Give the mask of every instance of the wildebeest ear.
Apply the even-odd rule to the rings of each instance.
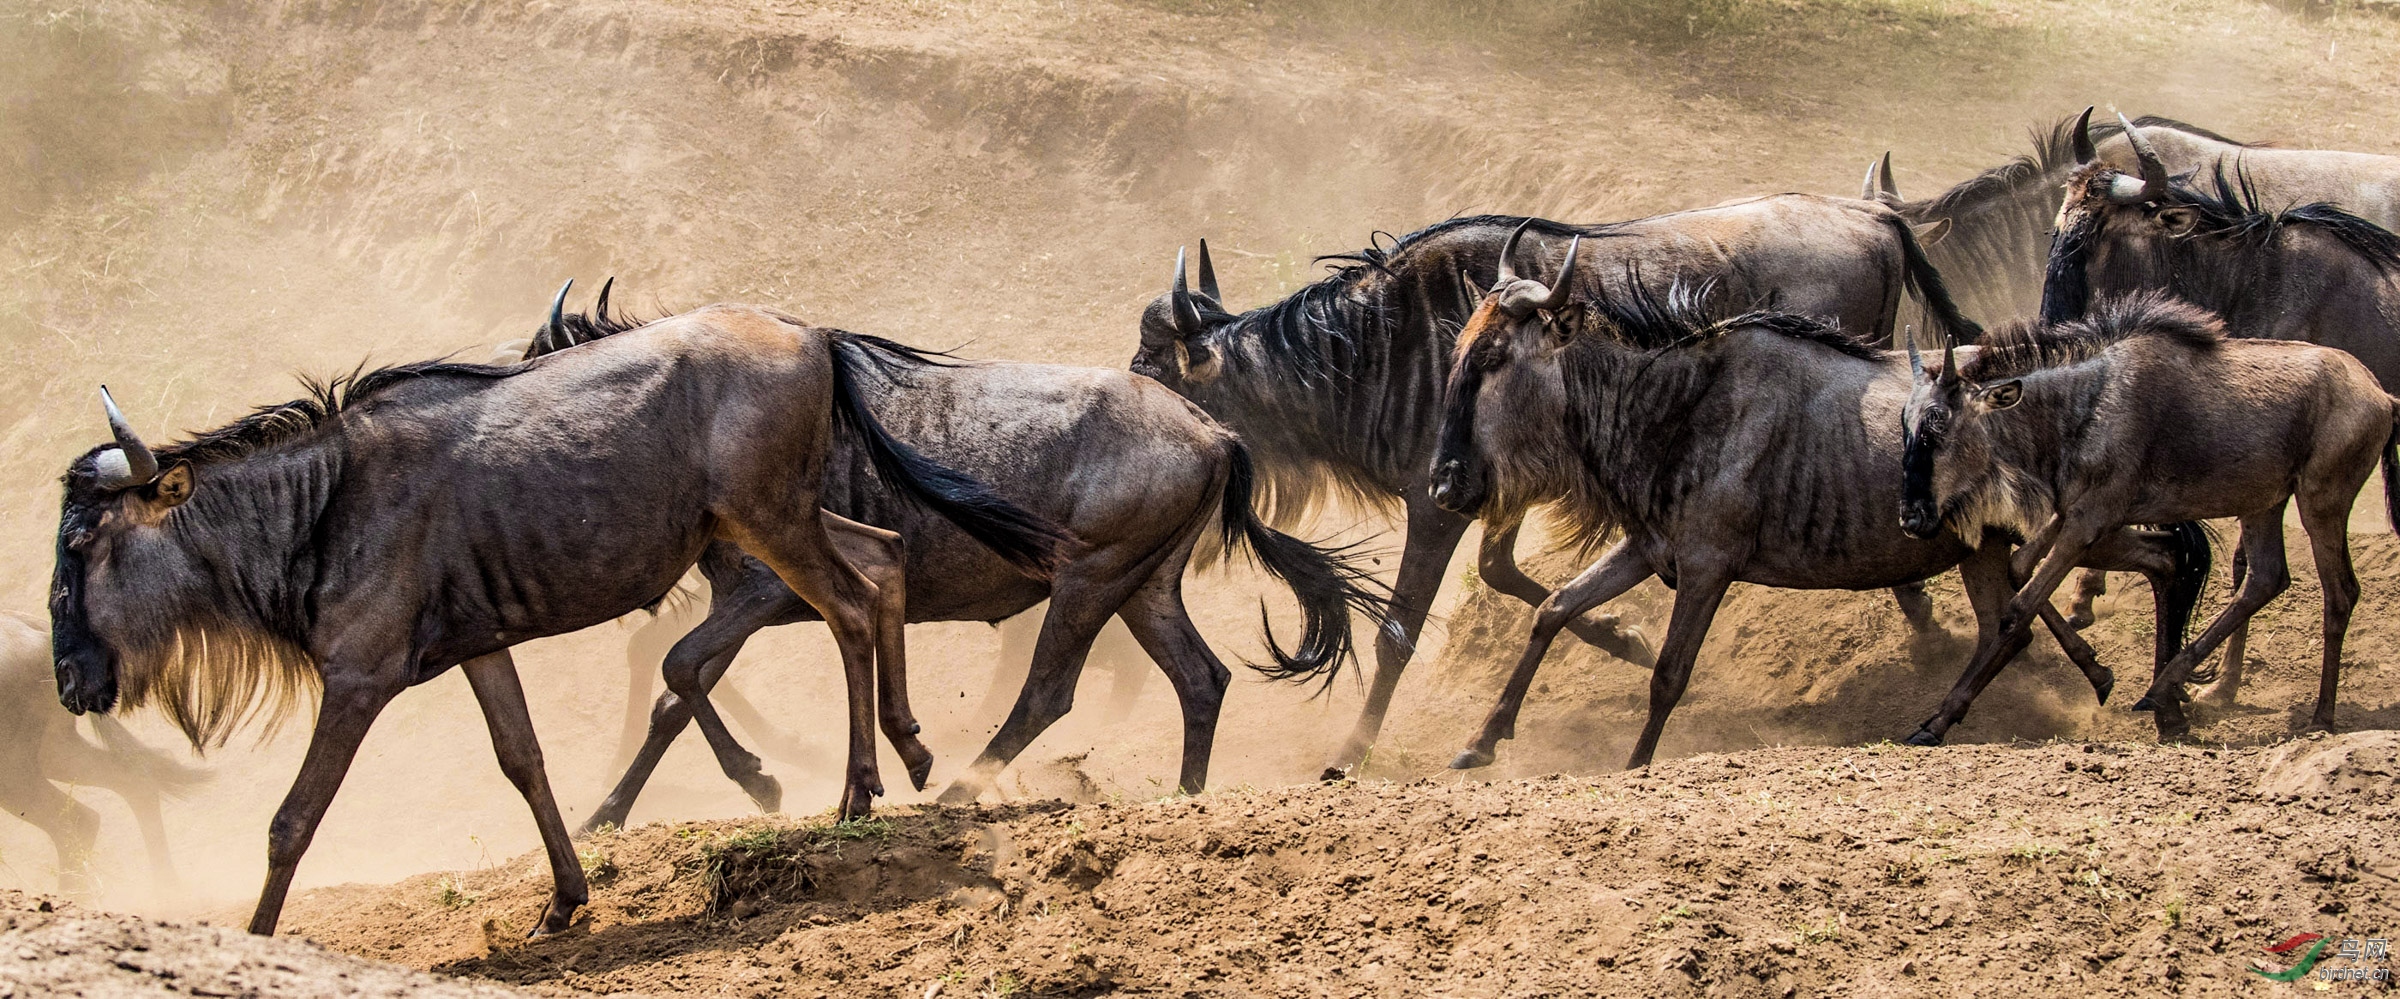
[[[159,499],[168,507],[179,506],[190,498],[194,490],[194,478],[189,462],[179,462],[163,474],[155,485]]]
[[[1920,247],[1930,247],[1937,244],[1949,234],[1953,227],[1951,218],[1942,218],[1921,226],[1912,226],[1912,232]]]
[[[2171,237],[2180,237],[2188,235],[2195,229],[2199,221],[2198,209],[2188,206],[2173,206],[2159,209],[2153,217],[2162,230]]]
[[[2013,379],[2002,383],[1983,388],[1977,393],[1976,400],[1980,407],[1987,410],[1999,410],[2009,408],[2021,401],[2022,393],[2022,380]]]

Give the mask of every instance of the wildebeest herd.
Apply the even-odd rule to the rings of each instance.
[[[1266,676],[1331,682],[1365,623],[1377,660],[1357,727],[1331,751],[1329,773],[1355,767],[1375,742],[1455,545],[1482,520],[1481,580],[1538,608],[1521,660],[1454,768],[1489,765],[1561,629],[1652,673],[1651,704],[1628,765],[1648,764],[1730,584],[1892,591],[1912,628],[1936,628],[1924,581],[1956,567],[1980,625],[1977,646],[1951,694],[1909,741],[1934,746],[2042,622],[2106,701],[2115,677],[2078,635],[2106,570],[2143,573],[2156,604],[2152,674],[2140,701],[2165,739],[2187,735],[2186,701],[2235,693],[2245,621],[2288,584],[2282,518],[2295,497],[2324,585],[2323,681],[2312,724],[2332,726],[2342,639],[2358,594],[2344,535],[2352,502],[2379,463],[2395,510],[2400,414],[2386,390],[2400,365],[2400,158],[2253,147],[2165,118],[2093,123],[2089,111],[2037,137],[2037,151],[1922,202],[1901,198],[1884,155],[1856,199],[1784,193],[1604,225],[1494,215],[1454,218],[1331,260],[1332,274],[1260,309],[1229,309],[1206,245],[1142,313],[1130,371],[955,358],[749,306],[715,305],[644,323],[597,303],[572,313],[563,287],[532,339],[482,364],[438,360],[358,372],[184,441],[152,446],[101,389],[111,437],[67,468],[50,603],[55,695],[76,715],[150,704],[200,747],[313,698],[318,706],[305,762],[269,830],[269,877],[249,928],[271,933],[298,862],[376,714],[401,690],[463,665],[505,772],[535,814],[556,886],[536,935],[562,930],[587,898],[584,875],[547,779],[509,648],[658,607],[695,566],[710,584],[707,617],[668,650],[646,737],[585,829],[622,823],[669,743],[695,720],[727,775],[769,811],[783,795],[710,700],[748,636],[775,624],[824,620],[840,648],[849,717],[841,816],[862,816],[882,789],[873,742],[879,727],[921,789],[934,768],[909,705],[903,626],[920,621],[1003,621],[1049,600],[1013,711],[941,799],[971,802],[1069,705],[1088,652],[1113,616],[1167,676],[1183,712],[1181,790],[1201,791],[1230,672],[1192,624],[1181,591],[1193,562],[1245,554],[1292,592],[1303,624],[1288,650],[1269,629]],[[155,799],[195,780],[105,721],[95,748],[45,708],[39,760],[0,768],[0,805],[45,817],[62,859],[89,848],[93,821],[44,780],[113,757],[166,872]],[[1405,514],[1397,579],[1377,580],[1359,549],[1284,534],[1327,496]],[[1515,566],[1521,521],[1545,507],[1598,559],[1554,593]],[[2206,519],[2239,518],[2234,599],[2186,644],[2212,563]],[[1652,576],[1675,591],[1659,643],[1599,609]],[[9,661],[10,712],[28,713],[32,653]],[[2049,599],[2075,567],[2087,570],[2070,614]],[[2201,660],[2229,649],[2212,690]]]

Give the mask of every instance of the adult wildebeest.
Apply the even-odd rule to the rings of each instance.
[[[944,801],[971,801],[1033,740],[1066,713],[1093,639],[1114,615],[1169,677],[1185,714],[1180,789],[1202,791],[1228,672],[1199,636],[1182,603],[1182,578],[1196,542],[1213,527],[1227,548],[1245,547],[1298,598],[1306,622],[1297,650],[1287,653],[1268,635],[1277,673],[1329,672],[1351,654],[1350,611],[1365,611],[1379,626],[1390,612],[1369,575],[1339,553],[1270,530],[1252,511],[1253,477],[1247,447],[1190,403],[1147,378],[1117,370],[1020,363],[960,361],[872,337],[851,336],[857,350],[874,362],[852,380],[852,390],[929,458],[977,477],[1073,532],[1083,545],[1049,580],[1029,579],[951,524],[908,503],[873,475],[871,453],[849,442],[836,443],[822,470],[821,501],[834,513],[893,531],[904,539],[907,621],[1000,621],[1049,598],[1031,668],[1011,712],[980,757],[941,795]],[[584,828],[622,823],[659,758],[695,714],[722,766],[763,807],[774,809],[781,790],[713,716],[706,695],[750,636],[764,627],[820,619],[773,571],[730,544],[718,542],[699,561],[713,593],[708,618],[669,651],[664,669],[670,691],[653,708],[648,736],[631,767]],[[560,335],[537,338],[533,354],[570,354],[641,329],[634,321],[597,312],[564,319]]]
[[[104,788],[121,796],[131,810],[145,844],[152,878],[158,888],[172,893],[179,884],[166,840],[161,799],[179,796],[206,779],[205,775],[140,742],[114,718],[96,715],[92,720],[98,746],[77,733],[73,716],[52,706],[57,699],[48,638],[31,620],[0,612],[0,734],[0,809],[37,827],[50,839],[57,857],[60,891],[79,895],[90,894],[89,863],[100,825],[100,816],[53,783]]]
[[[1294,518],[1326,491],[1405,512],[1406,541],[1393,593],[1401,630],[1377,642],[1377,669],[1357,726],[1332,760],[1337,769],[1356,763],[1374,742],[1450,557],[1472,518],[1449,513],[1428,499],[1426,487],[1453,340],[1497,269],[1501,245],[1517,227],[1528,226],[1526,257],[1553,265],[1571,237],[1593,242],[1579,292],[1618,294],[1636,273],[1654,295],[1678,281],[1714,279],[1720,301],[1820,316],[1864,337],[1889,335],[1905,288],[1932,301],[1937,333],[1970,337],[1973,325],[1957,315],[1903,218],[1872,202],[1788,194],[1738,200],[1702,209],[1589,227],[1495,215],[1453,219],[1399,238],[1390,246],[1327,258],[1344,266],[1274,305],[1236,316],[1225,311],[1203,245],[1200,294],[1187,292],[1180,255],[1172,289],[1148,306],[1132,368],[1175,388],[1242,435],[1257,452],[1279,523]],[[1478,566],[1483,583],[1536,606],[1550,595],[1513,562],[1518,520],[1488,520]],[[1613,617],[1568,624],[1577,635],[1623,658],[1646,664],[1652,655],[1635,633],[1620,633]],[[1930,601],[1913,585],[1896,593],[1914,627],[1933,628]]]
[[[888,437],[853,387],[867,350],[849,337],[754,308],[712,305],[582,349],[508,366],[426,362],[361,372],[187,441],[152,450],[108,402],[114,443],[88,451],[66,473],[51,609],[60,701],[77,713],[155,702],[198,746],[220,741],[251,712],[276,713],[315,688],[321,696],[309,753],[270,830],[269,872],[250,930],[271,933],[298,861],[373,719],[397,692],[462,664],[484,712],[502,769],[532,806],[553,872],[555,892],[535,934],[562,930],[587,895],[584,877],[548,786],[509,646],[614,619],[662,598],[713,539],[732,541],[761,557],[835,623],[849,690],[850,762],[843,814],[861,814],[877,785],[871,733],[877,662],[896,668],[899,628],[870,581],[837,554],[831,537],[889,537],[819,512],[822,466],[836,436],[863,437],[879,471],[1036,572],[1063,559],[1070,536]],[[907,756],[915,740],[886,710],[887,733]],[[905,711],[904,687],[891,682],[882,697]]]
[[[2033,315],[2040,304],[2043,274],[2066,180],[2083,164],[2102,161],[2121,171],[2134,172],[2138,160],[2124,121],[2092,123],[2089,107],[2079,117],[2067,118],[2034,135],[2034,151],[1966,180],[1933,197],[1914,201],[1902,199],[1890,175],[1890,153],[1870,166],[1862,197],[1885,201],[1917,227],[1951,226],[1941,240],[1927,239],[1926,251],[1966,313],[1989,318]],[[2130,129],[2151,147],[2170,176],[2196,179],[2233,166],[2253,178],[2258,194],[2269,204],[2333,203],[2387,228],[2400,228],[2400,157],[2328,150],[2274,148],[2237,141],[2198,126],[2163,117],[2147,116],[2132,120]]]
[[[2148,695],[2162,739],[2189,734],[2179,692],[2193,666],[2288,584],[2283,527],[2286,504],[2297,497],[2324,593],[2324,660],[2312,728],[2331,727],[2343,640],[2358,589],[2347,546],[2347,522],[2355,497],[2381,458],[2394,529],[2400,532],[2400,409],[2357,358],[2339,350],[2288,342],[2229,339],[2215,315],[2153,292],[2100,302],[2084,320],[2057,326],[2016,326],[1997,331],[1974,353],[1919,372],[1907,412],[1911,474],[1904,485],[1903,524],[1914,537],[1948,532],[1965,520],[2012,524],[2030,539],[2017,562],[2040,566],[2004,608],[1999,629],[1981,642],[1961,684],[1910,742],[1931,745],[1963,714],[1972,698],[2026,640],[2028,620],[2092,543],[2127,524],[2239,517],[2250,572],[2231,603],[2155,676]]]
[[[2230,336],[2305,341],[2342,349],[2358,357],[2385,386],[2400,385],[2400,236],[2325,202],[2272,210],[2261,182],[2243,167],[2231,175],[2222,163],[2210,173],[2205,189],[2197,179],[2173,181],[2166,158],[2144,138],[2135,144],[2137,166],[2130,174],[2094,157],[2067,182],[2044,295],[2042,320],[2053,324],[2081,317],[2092,300],[2150,290],[2164,291],[2221,315]],[[2238,692],[2246,648],[2246,626],[2226,640],[2223,672],[2205,695],[2228,704]],[[2238,551],[2233,570],[2238,588],[2247,568]]]
[[[1734,581],[1813,590],[1893,587],[1959,567],[1984,635],[1994,631],[1997,605],[2012,590],[2007,539],[1978,530],[1916,538],[1901,533],[1891,517],[1903,461],[1899,418],[1910,389],[1910,367],[1819,319],[1762,311],[1711,324],[1684,288],[1662,301],[1640,289],[1622,299],[1574,296],[1572,244],[1554,285],[1516,277],[1504,248],[1501,272],[1458,338],[1430,480],[1435,502],[1461,514],[1512,516],[1535,503],[1556,503],[1586,541],[1624,532],[1599,560],[1542,604],[1523,656],[1483,730],[1451,765],[1462,768],[1488,764],[1498,739],[1513,737],[1517,711],[1560,624],[1656,575],[1676,590],[1671,620],[1652,679],[1650,711],[1628,766],[1648,764],[1721,599]],[[2207,547],[2195,530],[2165,533],[2118,532],[2094,562],[2144,571],[2159,595],[2158,662],[2173,655],[2206,571]],[[2043,616],[2065,643],[2074,636],[2053,610]]]

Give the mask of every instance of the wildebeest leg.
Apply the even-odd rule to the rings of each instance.
[[[1478,574],[1483,583],[1496,591],[1516,598],[1533,607],[1540,607],[1551,593],[1522,571],[1513,558],[1521,523],[1510,524],[1498,531],[1488,524],[1479,551]],[[1647,668],[1654,666],[1656,655],[1639,628],[1624,625],[1615,614],[1595,614],[1574,619],[1566,625],[1568,630],[1584,641],[1622,660]]]
[[[1685,691],[1689,677],[1714,616],[1732,580],[1731,574],[1699,560],[1679,559],[1676,597],[1658,667],[1653,672],[1648,717],[1628,762],[1627,769],[1643,768],[1651,762],[1667,719]]]
[[[709,700],[727,720],[742,726],[745,732],[760,747],[757,754],[807,770],[829,769],[827,755],[774,723],[737,687],[710,680],[709,685]]]
[[[576,910],[589,901],[586,879],[552,793],[519,678],[508,651],[504,650],[468,660],[462,667],[484,714],[500,767],[529,805],[539,830],[554,879],[552,899],[541,921],[527,934],[529,938],[545,936],[566,930]]]
[[[1130,716],[1138,702],[1149,673],[1144,660],[1148,658],[1137,639],[1120,623],[1116,628],[1104,624],[1086,661],[1104,666],[1112,676],[1110,695],[1101,715],[1103,722],[1121,721]]]
[[[1185,794],[1197,794],[1205,789],[1215,733],[1224,694],[1231,675],[1198,633],[1190,619],[1181,594],[1182,560],[1173,560],[1162,566],[1117,612],[1147,655],[1165,671],[1181,705],[1184,729],[1179,788]]]
[[[319,668],[326,678],[311,741],[297,778],[271,823],[269,833],[269,872],[248,931],[256,935],[272,935],[298,864],[326,810],[342,782],[360,744],[378,714],[405,685],[378,675],[361,675],[330,659]]]
[[[2213,685],[2198,693],[2198,697],[2221,707],[2236,704],[2243,668],[2246,658],[2247,621],[2230,635],[2225,642],[2219,677]],[[2232,559],[2232,586],[2237,593],[2247,579],[2247,553],[2237,544]]]
[[[2088,627],[2096,621],[2095,602],[2098,597],[2106,593],[2107,574],[2105,570],[2087,568],[2078,575],[2076,592],[2070,604],[2070,612],[2066,619],[2069,625],[2077,629]]]
[[[998,657],[982,699],[971,716],[980,730],[987,727],[996,730],[1023,690],[1042,627],[1047,618],[1049,602],[1045,601],[1031,609],[995,623],[994,627],[999,643]]]
[[[2262,607],[2288,588],[2289,578],[2282,529],[2286,503],[2278,503],[2270,511],[2241,518],[2241,545],[2248,553],[2248,575],[2243,586],[2195,640],[2160,673],[2144,700],[2151,705],[2161,741],[2180,740],[2190,733],[2180,693],[2193,668]]]
[[[89,869],[100,824],[99,815],[44,778],[36,753],[28,752],[21,764],[13,759],[0,773],[0,808],[39,828],[51,840],[57,859],[58,891],[73,896],[89,896],[96,888]],[[39,745],[32,733],[10,733],[10,741],[21,741],[27,750]]]
[[[1975,698],[2031,641],[2031,624],[2038,618],[2054,620],[2057,613],[2048,600],[2093,542],[2108,529],[2097,523],[2066,523],[2055,516],[2031,542],[2011,555],[2009,572],[2013,579],[2022,571],[2022,562],[2029,556],[2039,558],[2039,566],[2001,609],[1996,622],[1984,631],[1988,637],[1978,643],[1969,663],[1935,715],[1905,741],[1912,745],[1938,746],[1946,732],[1960,720]],[[2055,626],[2066,632],[2062,621]]]
[[[1045,617],[1025,683],[1012,710],[982,752],[938,797],[942,803],[972,803],[1024,749],[1071,709],[1074,693],[1092,642],[1110,615],[1125,603],[1156,555],[1129,566],[1126,558],[1112,553],[1099,557],[1088,554],[1055,577],[1050,607]]]
[[[668,680],[669,690],[661,694],[653,704],[645,740],[611,792],[577,832],[586,835],[606,827],[623,827],[638,796],[668,748],[693,717],[688,702],[673,691],[676,681]],[[719,755],[720,766],[759,803],[762,810],[772,812],[780,808],[780,787],[771,776],[758,773],[754,757],[750,772],[755,780],[736,775],[737,764]],[[740,644],[737,639],[732,649],[721,653],[710,653],[690,670],[698,678],[694,684],[705,691],[729,667]],[[672,674],[679,658],[672,650],[664,670]],[[752,789],[754,784],[768,795],[765,801]]]
[[[1988,542],[1960,564],[1961,577],[1978,621],[1978,643],[1990,641],[1995,633],[2004,606],[2017,587],[2008,570],[2007,546],[2003,543]],[[2096,653],[2045,600],[2037,609],[2045,625],[2091,686],[2100,702],[2104,704],[2114,688],[2113,672],[2098,661]]]
[[[1515,722],[1539,666],[1561,627],[1586,611],[1626,592],[1654,574],[1649,564],[1628,541],[1620,540],[1572,581],[1548,597],[1537,610],[1528,643],[1481,731],[1450,763],[1452,769],[1469,769],[1488,765],[1494,760],[1497,741],[1515,736]]]
[[[2158,532],[2123,529],[2105,535],[2085,552],[2081,565],[2092,572],[2132,571],[2141,573],[2149,583],[2153,599],[2153,679],[2181,649],[2192,613],[2206,584],[2207,539],[2194,528],[2189,536],[2201,549],[2186,556],[2175,538],[2180,532],[2178,528],[2163,536]]]
[[[884,734],[902,760],[915,790],[923,790],[934,761],[932,753],[918,738],[921,728],[910,706],[906,673],[905,636],[906,617],[905,546],[899,534],[826,513],[828,532],[840,554],[876,586],[875,618],[878,715]]]
[[[767,564],[785,584],[823,616],[842,655],[848,707],[848,738],[845,786],[838,813],[843,820],[863,817],[870,811],[872,797],[882,794],[874,743],[877,716],[874,653],[878,637],[875,614],[876,586],[838,553],[831,540],[831,527],[812,506],[806,516],[775,517],[724,524],[732,535],[725,538]],[[691,706],[704,723],[714,710],[702,699]]]
[[[164,830],[161,801],[167,788],[198,781],[199,776],[176,765],[157,750],[144,745],[112,715],[88,715],[98,746],[78,736],[71,722],[49,725],[41,741],[39,772],[67,784],[106,788],[126,801],[142,837],[155,888],[175,894],[182,890]]]
[[[1441,509],[1420,489],[1411,491],[1406,501],[1406,538],[1397,580],[1392,591],[1392,622],[1398,629],[1379,629],[1376,648],[1377,668],[1356,727],[1328,765],[1327,777],[1339,776],[1364,758],[1378,736],[1396,687],[1412,653],[1451,557],[1470,520]]]
[[[1933,604],[1923,581],[1892,587],[1890,592],[1914,634],[1929,634],[1938,631],[1938,623],[1935,619]]]
[[[2352,613],[2360,592],[2347,543],[2347,524],[2356,486],[2346,491],[2302,487],[2300,519],[2311,541],[2313,561],[2321,583],[2323,607],[2323,649],[2319,695],[2308,728],[2313,731],[2331,731],[2333,726],[2343,647]]]
[[[671,617],[662,615],[646,621],[628,638],[625,656],[628,680],[624,719],[614,765],[622,767],[630,764],[645,735],[653,675],[659,674],[664,658],[673,646],[692,626],[679,616]]]

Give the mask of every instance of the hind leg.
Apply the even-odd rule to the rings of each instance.
[[[2232,706],[2236,703],[2246,660],[2246,647],[2248,624],[2245,622],[2226,639],[2218,680],[2195,695],[2201,700],[2220,707]],[[2237,545],[2232,558],[2232,587],[2238,593],[2246,580],[2248,565],[2246,552]]]
[[[2333,730],[2342,651],[2351,616],[2360,593],[2347,542],[2347,527],[2354,488],[2350,492],[2323,498],[2314,494],[2325,490],[2311,490],[2302,499],[2301,520],[2311,542],[2313,560],[2321,583],[2323,601],[2322,662],[2319,694],[2308,728],[2311,732]]]
[[[1515,737],[1515,723],[1538,668],[1559,631],[1569,620],[1627,591],[1653,575],[1650,565],[1630,543],[1620,540],[1568,585],[1551,594],[1537,612],[1527,645],[1493,709],[1477,736],[1448,765],[1453,769],[1470,769],[1488,765],[1494,760],[1498,740]]]
[[[1891,593],[1913,634],[1926,635],[1939,633],[1939,626],[1934,615],[1934,605],[1923,581],[1892,587]]]
[[[653,617],[644,623],[628,638],[625,655],[628,678],[624,717],[614,765],[621,767],[631,765],[646,734],[652,677],[658,674],[665,658],[674,645],[699,623],[680,613]]]
[[[1143,650],[1166,673],[1182,708],[1184,731],[1179,787],[1184,794],[1198,794],[1205,788],[1216,728],[1230,673],[1198,633],[1190,619],[1181,594],[1182,563],[1178,560],[1163,567],[1128,600],[1118,614]]]
[[[882,793],[874,746],[876,715],[875,650],[878,640],[875,612],[878,599],[875,585],[835,550],[820,511],[811,504],[802,514],[785,519],[724,519],[720,525],[730,541],[767,564],[786,585],[821,614],[832,631],[843,660],[848,707],[848,758],[839,814],[844,819],[862,817],[870,811],[872,798]],[[702,700],[692,703],[696,715],[707,726],[715,712]]]
[[[102,787],[114,792],[125,801],[142,836],[155,890],[172,895],[183,891],[165,834],[161,804],[164,789],[173,785],[172,775],[183,770],[160,752],[144,745],[112,715],[88,715],[98,746],[78,736],[72,724],[53,725],[45,735],[41,753],[42,771],[52,778],[74,785]]]
[[[1055,576],[1049,610],[1043,621],[1026,680],[1010,713],[980,755],[939,795],[941,803],[969,804],[986,791],[1012,761],[1072,707],[1074,693],[1094,638],[1139,581],[1120,554],[1088,554]]]
[[[1146,685],[1151,661],[1139,640],[1119,621],[1104,625],[1087,660],[1105,668],[1111,675],[1110,696],[1102,711],[1103,721],[1121,722],[1132,714]]]
[[[57,860],[57,888],[64,895],[89,898],[99,888],[90,868],[100,823],[98,814],[42,777],[38,762],[29,760],[22,767],[12,766],[0,772],[0,807],[36,827],[51,840]]]
[[[1498,592],[1517,598],[1532,607],[1540,608],[1552,593],[1523,572],[1513,557],[1521,524],[1511,524],[1495,532],[1490,525],[1479,549],[1478,574],[1483,583]],[[1655,665],[1656,653],[1640,629],[1626,625],[1614,614],[1593,614],[1570,621],[1565,627],[1580,639],[1622,660],[1647,669]]]
[[[2285,503],[2277,503],[2271,510],[2242,518],[2242,546],[2248,554],[2249,574],[2242,589],[2193,642],[2161,671],[2145,699],[2155,712],[2154,721],[2162,741],[2179,740],[2189,736],[2189,723],[2184,714],[2181,692],[2193,668],[2233,632],[2247,623],[2254,613],[2288,588],[2289,580],[2282,530]]]
[[[2088,627],[2096,621],[2095,600],[2105,594],[2107,586],[2107,572],[2099,569],[2086,569],[2078,575],[2075,594],[2070,603],[2070,611],[2065,620],[2073,628],[2080,629]]]
[[[982,698],[971,716],[978,731],[998,728],[1027,683],[1030,667],[1049,608],[1046,600],[1032,608],[998,622],[993,626],[999,643],[998,657]]]
[[[934,761],[931,752],[918,738],[922,725],[915,719],[909,701],[906,673],[905,634],[906,617],[905,546],[899,534],[825,513],[829,533],[838,551],[875,586],[874,624],[876,639],[877,696],[878,716],[884,734],[903,761],[914,789],[923,790]]]

